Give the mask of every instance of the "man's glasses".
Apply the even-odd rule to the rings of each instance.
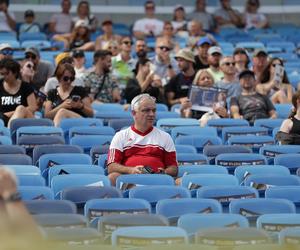
[[[235,62],[224,62],[223,64],[227,66],[235,66]]]
[[[171,49],[169,47],[165,46],[160,46],[159,49],[163,51],[170,51]]]
[[[134,43],[131,41],[124,41],[121,43],[128,45],[132,45]]]
[[[14,52],[12,51],[14,50],[8,49],[3,49],[5,50],[1,50],[0,52],[2,55],[9,56],[7,55],[12,56]]]
[[[26,54],[25,57],[27,59],[31,59],[35,60],[36,59],[36,55],[32,54]]]
[[[73,82],[75,79],[75,77],[71,76],[72,77],[65,76],[61,79],[63,79],[63,81],[68,82],[69,81]]]

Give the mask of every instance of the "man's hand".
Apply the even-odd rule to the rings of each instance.
[[[144,166],[142,165],[137,165],[139,166],[132,167],[128,167],[129,171],[129,174],[142,174],[142,168],[144,168]]]

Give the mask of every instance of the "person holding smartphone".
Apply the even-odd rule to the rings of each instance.
[[[266,68],[262,73],[256,88],[258,93],[263,95],[267,95],[271,100],[273,104],[280,103],[291,103],[292,101],[293,90],[291,84],[290,84],[286,73],[284,69],[283,61],[279,58],[274,57],[270,61]]]
[[[88,94],[83,87],[77,86],[72,86],[72,83],[75,79],[75,72],[74,68],[71,64],[65,63],[67,64],[61,64],[56,71],[56,76],[59,82],[59,86],[55,89],[50,90],[48,93],[48,98],[45,105],[45,117],[53,120],[55,126],[59,126],[61,120],[65,118],[93,117],[93,111],[90,100]]]

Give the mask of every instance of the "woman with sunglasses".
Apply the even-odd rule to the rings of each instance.
[[[90,97],[89,99],[88,94],[83,87],[77,86],[72,86],[72,83],[75,79],[75,72],[74,67],[70,64],[65,64],[60,64],[56,71],[56,76],[59,82],[59,86],[55,89],[53,89],[48,92],[48,99],[45,105],[45,117],[53,120],[55,126],[59,126],[61,120],[65,118],[93,117],[93,110],[91,106]]]
[[[34,112],[36,111],[37,107],[36,99],[34,94],[34,90],[30,84],[21,80],[20,68],[20,64],[14,60],[9,58],[5,58],[0,61],[0,74],[3,77],[0,81],[0,95],[1,99],[0,111],[0,115],[6,126],[10,127],[10,122],[15,119],[20,118],[34,118]]]
[[[291,103],[293,93],[293,89],[289,81],[285,70],[284,69],[283,61],[279,58],[273,57],[269,62],[267,66],[262,73],[259,82],[256,87],[257,92],[263,95],[268,95],[271,100],[273,104],[280,103]]]

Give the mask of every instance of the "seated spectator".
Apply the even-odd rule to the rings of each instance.
[[[12,60],[14,52],[14,51],[10,44],[6,43],[1,43],[0,46],[0,60],[2,60],[4,58],[11,58]]]
[[[39,51],[35,48],[27,48],[25,51],[25,58],[24,65],[29,61],[33,63],[34,67],[34,74],[33,78],[31,82],[36,89],[39,89],[44,86],[49,77],[53,76],[54,69],[53,65],[50,62],[46,61],[40,59],[40,55]]]
[[[57,70],[55,75],[59,82],[59,86],[55,89],[50,90],[48,93],[48,98],[45,105],[45,117],[53,120],[55,126],[59,126],[62,119],[68,118],[93,117],[93,111],[90,100],[88,94],[83,87],[77,86],[72,86],[72,83],[75,79],[75,72],[74,67],[70,64],[65,64],[60,64]]]
[[[135,70],[135,77],[128,80],[126,87],[124,91],[124,96],[127,101],[127,103],[130,103],[134,97],[138,95],[143,93],[147,93],[152,96],[156,98],[156,100],[160,103],[164,101],[162,83],[159,77],[160,76],[155,75],[153,71],[151,71],[151,63],[149,59],[141,59],[137,62]]]
[[[242,90],[241,95],[237,97],[232,98],[231,101],[230,108],[232,117],[236,119],[245,119],[249,121],[249,123],[253,125],[256,119],[270,118],[275,119],[277,116],[275,109],[272,103],[268,97],[260,94],[256,90],[256,84],[254,71],[246,70],[239,74],[239,79]]]
[[[163,27],[163,22],[155,17],[155,5],[154,1],[150,0],[149,0],[144,3],[145,13],[146,17],[135,21],[133,28],[133,32],[136,39],[142,39],[148,36],[158,36],[162,33]]]
[[[74,68],[75,72],[76,72],[74,65],[74,58],[68,55],[57,62],[57,65],[54,74],[54,76],[49,78],[48,79],[44,87],[43,92],[47,94],[50,90],[56,89],[59,85],[59,81],[57,77],[56,78],[56,73],[61,64],[71,64]],[[72,82],[72,86],[79,86],[84,87],[84,84],[81,78],[82,77],[77,77],[75,73],[75,80]]]
[[[35,12],[34,14],[33,10],[27,10],[26,12],[25,10],[24,17],[25,23],[21,24],[19,31],[20,35],[22,33],[33,33],[40,32],[40,27],[38,23],[34,22],[35,20]]]
[[[7,0],[0,0],[0,32],[11,32],[15,31],[16,27],[16,21],[15,16],[13,12],[9,11],[9,1]]]
[[[215,86],[219,88],[226,89],[227,91],[227,98],[229,101],[233,97],[239,96],[241,92],[241,88],[237,77],[236,74],[235,62],[232,56],[224,56],[220,61],[220,68],[224,75],[222,79],[219,81],[215,83]]]
[[[125,89],[126,84],[128,80],[128,79],[133,77],[133,71],[135,67],[136,63],[136,59],[134,59],[131,55],[131,53],[133,42],[129,36],[126,36],[121,39],[120,53],[116,56],[112,58],[112,73],[114,77],[116,77],[119,83],[119,87],[123,89]]]
[[[172,57],[171,58],[170,52],[172,49],[170,42],[166,39],[160,37],[156,39],[155,56],[151,61],[154,66],[154,73],[158,75],[161,78],[163,85],[166,85],[169,80],[179,72],[179,71],[176,60]]]
[[[91,32],[95,32],[97,28],[98,21],[95,15],[91,14],[90,12],[90,8],[89,1],[80,1],[77,6],[77,16],[73,18],[73,23],[75,23],[75,24],[79,21],[84,21],[88,26]]]
[[[255,28],[257,29],[266,28],[268,25],[268,20],[264,14],[258,12],[259,6],[260,8],[260,4],[259,0],[248,0],[246,4],[244,16],[245,29],[251,29]]]
[[[205,37],[209,38],[213,45],[216,45],[216,40],[213,35],[210,34],[203,30],[203,26],[202,25],[199,21],[195,20],[193,20],[189,22],[188,27],[189,35],[188,42],[188,46],[192,49],[194,50],[195,46],[196,48],[197,43],[201,38]]]
[[[117,132],[112,141],[110,147],[107,166],[109,175],[112,185],[115,185],[117,177],[123,174],[140,174],[145,173],[144,167],[148,167],[151,172],[158,173],[164,173],[176,177],[178,169],[177,166],[175,146],[169,134],[154,127],[156,111],[155,99],[148,94],[141,94],[134,98],[131,103],[131,110],[134,120],[134,124],[130,127],[124,130]]]
[[[290,114],[289,118],[284,120],[281,126],[279,131],[276,136],[276,140],[277,138],[279,140],[281,144],[286,144],[299,145],[300,143],[300,91],[297,91],[297,92],[293,94],[292,101],[294,111]]]
[[[55,35],[53,36],[53,40],[60,41],[64,42],[64,46],[66,50],[71,50],[75,49],[82,50],[92,50],[94,47],[94,43],[90,41],[90,30],[87,22],[82,20],[78,20],[75,24],[74,29],[73,27],[72,33],[60,34]]]
[[[85,64],[86,61],[84,51],[78,50],[73,50],[71,54],[72,57],[74,62],[74,67],[76,74],[76,78],[81,78],[86,71]]]
[[[61,6],[62,10],[61,13],[56,13],[52,15],[49,24],[49,32],[53,34],[62,34],[71,33],[72,27],[72,18],[70,13],[71,5],[71,0],[61,0]]]
[[[233,53],[233,55],[235,63],[235,67],[237,71],[237,75],[238,74],[245,70],[249,68],[249,65],[250,61],[248,53],[246,49],[242,48],[236,48]]]
[[[178,43],[175,39],[176,38],[174,34],[174,29],[171,22],[168,21],[164,22],[163,30],[161,38],[168,40],[172,48],[172,52],[178,53],[177,52],[179,51],[180,47]]]
[[[212,43],[209,38],[205,37],[204,37],[200,39],[199,40],[197,43],[197,53],[195,56],[195,61],[194,68],[197,72],[200,69],[204,69],[209,67],[208,60],[208,49],[211,47]]]
[[[1,101],[0,110],[1,118],[4,122],[5,126],[10,127],[10,122],[15,119],[20,118],[34,118],[34,112],[36,111],[37,107],[36,99],[34,94],[34,90],[31,85],[21,80],[20,68],[20,64],[16,61],[9,58],[5,58],[0,61],[0,75],[4,76],[0,81],[0,93]]]
[[[110,51],[113,57],[117,56],[120,52],[119,43],[115,41],[110,41],[103,46],[103,50],[107,50]]]
[[[147,54],[148,50],[147,45],[145,41],[146,40],[141,39],[137,39],[135,43],[135,52],[138,59],[145,59],[147,58]]]
[[[193,67],[194,62],[195,64],[194,56],[191,50],[187,49],[182,49],[177,53],[175,58],[177,61],[178,66],[180,70],[178,74],[171,78],[167,85],[165,87],[165,92],[167,100],[167,102],[170,107],[175,104],[180,103],[186,98],[187,98],[189,89],[192,84],[193,81],[196,73]]]
[[[173,15],[173,19],[171,23],[174,29],[174,34],[178,35],[179,36],[187,37],[188,36],[187,27],[188,22],[185,16],[185,10],[183,5],[176,5],[174,9]]]
[[[102,22],[102,28],[103,34],[97,37],[95,44],[95,50],[96,50],[104,49],[104,47],[107,43],[111,41],[115,41],[120,44],[121,36],[114,34],[113,33],[113,24],[111,20],[109,19],[107,19]]]
[[[267,52],[263,49],[256,49],[253,54],[252,61],[253,66],[252,67],[253,71],[255,74],[256,79],[260,79],[261,77],[262,72],[263,72],[268,64],[268,56]]]
[[[265,69],[262,73],[258,83],[256,87],[257,92],[263,95],[267,95],[271,100],[273,104],[280,103],[292,103],[293,88],[289,82],[286,72],[284,69],[283,61],[279,58],[273,57],[275,58],[270,59],[269,63]]]
[[[206,11],[206,0],[196,0],[195,3],[195,10],[191,13],[188,16],[190,20],[195,20],[199,21],[202,25],[204,30],[208,32],[214,32],[216,28],[216,24],[212,15]]]
[[[210,47],[207,53],[208,53],[208,62],[209,66],[208,70],[210,74],[214,77],[214,81],[217,82],[221,80],[224,76],[224,75],[220,68],[220,61],[223,55],[223,53],[220,47],[216,46],[212,46],[214,47]]]
[[[90,89],[90,96],[94,102],[109,103],[113,103],[121,101],[120,91],[115,79],[112,79],[110,70],[112,64],[111,59],[112,53],[106,50],[99,50],[94,53],[94,68],[90,72],[86,72],[82,78],[83,81],[86,87]]]
[[[240,13],[236,10],[231,7],[231,1],[229,0],[220,0],[221,8],[217,9],[214,14],[214,17],[218,26],[221,27],[235,27],[239,28],[244,27],[244,21]]]

